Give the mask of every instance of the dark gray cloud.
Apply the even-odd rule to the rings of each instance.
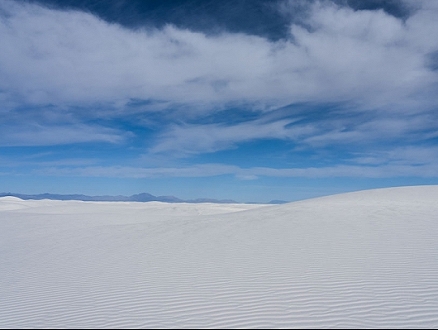
[[[398,18],[406,18],[417,8],[414,4],[406,2],[399,0],[332,0],[339,5],[349,6],[351,8],[355,10],[377,10],[382,9],[387,13]]]
[[[430,69],[434,71],[438,71],[438,50],[428,54],[426,57],[426,64]]]
[[[243,33],[265,37],[271,40],[276,40],[290,37],[289,28],[291,22],[305,24],[304,17],[315,0],[224,0],[220,1],[212,0],[173,0],[169,1],[155,0],[66,0],[27,0],[31,2],[38,3],[56,9],[72,9],[88,12],[101,18],[108,22],[121,24],[126,27],[133,28],[147,27],[152,28],[161,28],[167,24],[171,24],[179,28],[211,34],[216,34],[222,32]],[[326,2],[333,2],[341,6],[349,7],[355,10],[375,10],[382,9],[387,13],[399,18],[407,18],[414,7],[400,0],[326,0]],[[289,10],[281,10],[287,7]]]
[[[262,36],[271,39],[278,39],[286,36],[288,32],[289,17],[285,17],[278,12],[277,5],[278,1],[268,0],[251,1],[247,0],[226,0],[222,1],[208,0],[175,0],[171,1],[153,0],[144,1],[134,0],[116,0],[112,1],[102,0],[89,1],[85,0],[28,0],[31,2],[43,4],[49,7],[59,9],[71,9],[85,11],[100,17],[108,22],[117,23],[130,28],[148,27],[153,28],[161,28],[167,24],[171,24],[179,28],[200,31],[210,34],[216,34],[224,31],[250,34]]]

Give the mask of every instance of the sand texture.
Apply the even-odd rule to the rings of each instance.
[[[251,327],[309,327],[438,328],[438,186],[420,186],[363,191],[280,205],[135,203],[129,202],[29,201],[8,197],[0,198],[0,328],[97,328]]]

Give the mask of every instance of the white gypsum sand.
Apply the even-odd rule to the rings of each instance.
[[[10,197],[0,198],[0,328],[34,327],[96,327],[103,328],[130,327],[347,327],[438,327],[438,186],[419,186],[365,191],[326,197],[276,206],[231,204],[187,204],[56,201],[24,201]]]

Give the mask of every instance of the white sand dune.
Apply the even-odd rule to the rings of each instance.
[[[438,185],[373,190],[327,197],[276,206],[256,205],[187,204],[55,201],[24,201],[9,197],[0,199],[0,327],[4,328],[145,327],[355,327],[438,328]]]

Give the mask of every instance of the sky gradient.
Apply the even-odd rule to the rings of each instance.
[[[233,199],[240,202],[266,202],[273,199],[294,200],[347,191],[381,187],[438,183],[438,0],[411,0],[255,1],[123,1],[44,0],[24,1],[0,0],[0,191],[23,193],[66,193],[128,195],[143,192],[159,195],[173,195],[183,199],[202,198]]]

